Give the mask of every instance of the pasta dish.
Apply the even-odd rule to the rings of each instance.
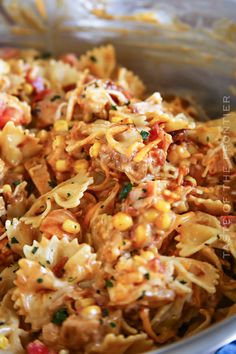
[[[236,146],[235,113],[231,112],[222,119],[202,122],[197,109],[189,100],[178,97],[162,98],[159,92],[148,94],[142,81],[131,71],[117,64],[114,48],[109,44],[89,51],[78,58],[73,54],[62,55],[59,59],[53,59],[48,53],[10,48],[0,48],[0,211],[1,215],[0,252],[0,349],[9,353],[48,354],[109,354],[132,354],[141,353],[194,334],[210,325],[236,313],[236,232],[234,208],[236,200],[235,188],[236,184],[235,152]]]

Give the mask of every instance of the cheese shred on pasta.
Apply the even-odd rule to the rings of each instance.
[[[0,63],[0,257],[0,324],[1,348],[15,354],[28,353],[127,354],[144,352],[193,334],[234,313],[236,304],[236,216],[234,211],[236,178],[235,157],[236,135],[236,113],[227,115],[227,132],[223,120],[202,122],[191,102],[177,97],[165,101],[157,91],[148,98],[143,82],[133,73],[117,65],[115,51],[111,44],[90,51],[78,58],[73,54],[66,54],[56,60],[36,51],[2,49]],[[36,1],[38,11],[45,17],[43,2]]]

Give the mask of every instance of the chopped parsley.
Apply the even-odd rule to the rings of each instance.
[[[92,62],[97,62],[97,58],[93,55],[92,56],[91,54],[90,59]]]
[[[208,142],[210,141],[210,137],[208,135],[206,138],[207,143]]]
[[[31,252],[33,254],[35,254],[37,252],[38,248],[39,247],[34,246]]]
[[[49,260],[46,260],[46,263],[50,265],[51,264]]]
[[[144,298],[145,294],[145,290],[143,290],[141,295],[139,296],[138,300],[142,300]]]
[[[71,193],[67,193],[67,197],[70,197],[71,195]]]
[[[104,317],[108,317],[109,315],[109,310],[107,308],[103,308],[105,309],[102,309],[102,316]]]
[[[111,105],[110,109],[117,111],[117,106],[115,105]]]
[[[148,138],[150,134],[149,132],[142,130],[140,133],[140,134],[142,137],[143,141],[146,141]]]
[[[61,96],[60,95],[56,95],[52,97],[50,101],[53,102],[56,100],[61,98]]]
[[[113,322],[110,322],[110,327],[115,328],[116,326],[117,325]]]
[[[121,200],[126,199],[128,195],[132,189],[132,187],[133,187],[131,182],[130,182],[125,185],[123,187],[120,192],[119,196],[119,200]]]
[[[14,237],[12,237],[11,242],[11,244],[16,244],[20,242]]]
[[[9,243],[7,243],[6,246],[8,249],[11,249],[11,247]]]
[[[49,182],[48,180],[48,184],[51,188],[55,188],[57,185],[56,181],[52,180],[50,180]]]
[[[108,279],[108,280],[105,281],[105,287],[108,288],[114,287],[113,286],[113,285],[112,281]]]
[[[22,181],[17,180],[15,181],[12,182],[12,183],[15,187],[19,185],[21,182]]]
[[[148,281],[150,278],[150,274],[149,273],[145,273],[144,276]]]
[[[42,278],[38,278],[37,280],[37,284],[38,282],[39,284],[43,282],[43,279]]]
[[[66,308],[62,308],[58,310],[53,314],[51,322],[52,320],[52,324],[53,323],[57,325],[61,325],[67,318],[69,316],[68,312]]]
[[[178,281],[182,284],[186,284],[187,282],[184,280],[180,280]]]

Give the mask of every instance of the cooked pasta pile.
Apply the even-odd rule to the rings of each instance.
[[[158,92],[148,96],[141,80],[130,71],[117,65],[113,46],[107,45],[90,51],[78,58],[71,53],[54,60],[48,54],[35,51],[5,48],[0,51],[0,167],[1,180],[0,197],[1,228],[0,245],[0,348],[11,353],[48,354],[62,353],[113,354],[140,353],[193,334],[236,312],[236,233],[234,212],[236,176],[235,159],[236,134],[234,112],[227,116],[227,134],[223,128],[223,120],[197,122],[197,111],[188,101],[175,97],[164,101]]]

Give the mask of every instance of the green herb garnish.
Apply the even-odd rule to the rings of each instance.
[[[37,280],[37,284],[38,282],[39,284],[43,282],[43,279],[42,278],[38,278]]]
[[[90,58],[91,61],[93,62],[97,62],[97,58],[95,56],[91,55]]]
[[[18,180],[14,181],[11,183],[15,186],[17,186],[22,182]]]
[[[57,325],[61,325],[66,319],[69,315],[67,310],[66,308],[62,308],[58,310],[53,314],[52,321],[51,319],[52,323],[53,323]]]
[[[143,141],[146,141],[148,138],[150,134],[149,133],[149,132],[142,130],[140,133],[140,134],[142,137]]]
[[[33,254],[35,254],[37,252],[38,248],[38,247],[35,246],[35,248],[34,246],[31,252]]]
[[[144,276],[148,281],[150,278],[150,274],[149,273],[145,273]]]
[[[103,308],[105,309],[102,309],[102,316],[104,317],[108,317],[109,315],[109,310],[107,308]]]
[[[113,285],[112,281],[108,279],[108,280],[105,281],[105,287],[108,288],[114,287],[113,286]]]
[[[117,106],[115,105],[111,105],[110,109],[117,111]]]
[[[60,95],[56,95],[52,97],[50,101],[53,102],[56,100],[61,98],[61,96]]]
[[[11,240],[11,244],[16,244],[20,242],[14,237],[12,237]]]
[[[178,281],[182,284],[186,284],[187,282],[184,280],[180,280]]]
[[[117,325],[113,322],[110,322],[110,327],[115,328],[116,326]]]
[[[145,294],[145,290],[143,290],[142,293],[138,299],[138,300],[142,300],[144,298]]]
[[[120,192],[119,196],[119,200],[121,200],[126,199],[128,195],[132,189],[132,187],[133,187],[131,182],[130,182],[125,185],[123,187]]]

